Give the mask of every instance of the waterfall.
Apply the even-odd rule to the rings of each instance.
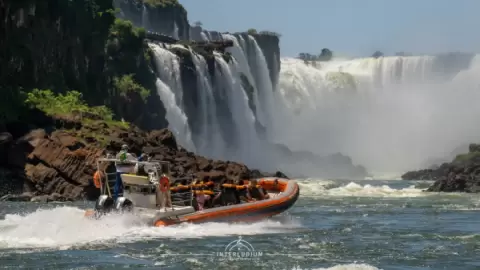
[[[221,135],[218,118],[217,117],[218,113],[216,107],[213,91],[211,84],[211,79],[208,70],[207,63],[203,57],[190,51],[196,69],[197,77],[197,86],[199,91],[201,91],[199,96],[201,104],[200,105],[201,111],[199,112],[201,116],[201,131],[198,137],[197,142],[199,153],[207,155],[216,158],[224,158],[226,145]]]
[[[256,158],[260,155],[256,152],[259,143],[255,128],[255,118],[248,104],[248,98],[241,84],[238,69],[239,65],[234,59],[230,65],[226,63],[222,56],[215,52],[215,59],[218,64],[218,68],[215,75],[218,81],[218,84],[222,85],[226,91],[228,105],[232,113],[234,123],[232,123],[233,130],[238,134],[235,148],[236,150],[231,157],[236,160],[243,160],[253,165],[259,161],[261,161]]]
[[[239,41],[235,36],[228,34],[224,34],[223,37],[224,39],[233,41],[234,45],[233,47],[227,48],[227,52],[230,52],[236,60],[238,64],[238,70],[245,75],[250,83],[251,83],[255,90],[255,94],[253,97],[256,110],[256,116],[258,121],[264,126],[268,123],[266,123],[267,120],[265,115],[264,108],[260,102],[259,97],[259,89],[255,83],[259,80],[254,77],[245,52],[245,46],[242,48]]]
[[[166,110],[166,117],[169,123],[169,128],[175,135],[180,145],[190,151],[195,151],[195,147],[192,140],[192,135],[188,123],[188,119],[182,108],[183,104],[182,97],[183,88],[181,83],[179,62],[177,56],[169,51],[153,43],[148,44],[152,49],[155,55],[155,61],[158,74],[157,83],[156,81],[157,92],[162,101]]]
[[[146,5],[141,5],[143,6],[142,13],[142,27],[144,28],[148,31],[152,30],[151,29],[149,21],[149,14],[148,9]]]
[[[180,39],[179,36],[179,29],[176,23],[177,22],[174,22],[174,26],[172,34],[172,37],[178,40]]]
[[[477,141],[480,136],[480,128],[476,125],[480,110],[476,103],[480,98],[480,80],[477,75],[480,71],[480,56],[468,55],[390,57],[351,59],[334,59],[328,62],[307,62],[291,58],[285,58],[269,67],[262,50],[253,37],[245,34],[221,34],[220,39],[233,40],[233,46],[225,49],[234,57],[227,62],[221,54],[215,53],[213,59],[207,59],[191,50],[177,44],[191,56],[191,64],[187,68],[193,67],[196,77],[192,78],[195,89],[183,88],[178,58],[164,49],[154,46],[159,67],[159,94],[167,108],[167,118],[182,144],[208,157],[241,161],[251,166],[265,170],[279,170],[306,175],[324,175],[327,170],[341,172],[353,167],[346,158],[329,163],[329,154],[340,153],[350,156],[355,164],[361,164],[374,171],[389,172],[398,172],[417,167],[433,157],[444,157],[461,144]],[[304,151],[292,155],[271,143],[280,143],[295,151]],[[195,108],[185,108],[183,97],[188,92]],[[209,40],[218,33],[202,31],[200,35],[203,40]],[[311,165],[303,159],[310,154],[326,158],[313,160]],[[281,66],[280,74],[271,81],[269,68],[276,70]],[[267,136],[260,136],[264,130]],[[258,124],[264,127],[258,130]]]
[[[388,57],[345,60],[336,60],[307,65],[301,60],[286,58],[282,59],[278,88],[275,92],[277,102],[276,107],[283,108],[275,117],[289,124],[289,128],[278,134],[276,139],[297,150],[307,150],[321,155],[338,152],[351,156],[353,160],[365,165],[372,170],[391,172],[399,172],[418,167],[432,157],[444,157],[461,144],[477,141],[480,136],[480,129],[477,125],[480,109],[476,104],[480,97],[478,56],[457,60],[452,56],[447,57],[433,56],[419,56],[415,57]],[[451,69],[452,64],[459,68]]]

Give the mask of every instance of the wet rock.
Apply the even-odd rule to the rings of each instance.
[[[30,202],[34,195],[32,194],[34,193],[26,192],[25,193],[14,195],[16,194],[8,194],[0,198],[0,201],[6,201],[23,202]]]

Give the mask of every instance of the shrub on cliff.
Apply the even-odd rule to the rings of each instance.
[[[145,102],[150,93],[149,89],[154,89],[154,83],[156,78],[152,71],[151,64],[151,51],[144,41],[146,34],[145,29],[135,27],[131,22],[120,19],[116,19],[110,30],[109,37],[106,46],[108,60],[107,73],[111,80],[115,93],[125,98],[127,93],[139,93]]]
[[[128,74],[130,75],[125,75],[119,78],[120,77],[115,77],[114,80],[114,85],[118,92],[121,96],[126,98],[129,92],[130,93],[139,93],[142,98],[145,102],[150,93],[150,91],[145,88],[134,81],[133,76],[133,74]]]
[[[61,117],[79,115],[83,118],[87,118],[108,121],[112,121],[113,117],[113,113],[109,108],[102,106],[89,107],[84,101],[80,92],[76,91],[70,91],[64,94],[55,94],[50,90],[44,90],[34,89],[33,91],[27,94],[26,104],[34,108],[36,108],[44,112],[50,116],[59,116]]]
[[[247,33],[250,35],[256,35],[257,34],[257,30],[253,28],[251,28],[247,30]]]

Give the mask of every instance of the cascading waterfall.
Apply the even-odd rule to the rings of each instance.
[[[248,163],[253,165],[262,160],[255,158],[260,156],[257,151],[258,151],[259,140],[255,128],[255,118],[248,104],[248,98],[241,84],[238,69],[238,64],[234,59],[230,65],[226,63],[222,56],[215,52],[215,59],[218,66],[215,76],[217,79],[219,84],[223,85],[226,90],[227,98],[232,114],[235,128],[234,130],[237,134],[236,151],[231,158],[238,160],[246,160]]]
[[[258,45],[256,41],[252,36],[248,36],[250,42],[255,50],[256,72],[258,80],[257,89],[258,89],[257,93],[260,106],[265,109],[262,109],[264,116],[265,126],[267,129],[267,131],[272,129],[271,122],[273,119],[270,115],[274,113],[272,104],[274,100],[273,96],[274,90],[273,92],[272,82],[270,78],[268,66],[266,59],[261,49]]]
[[[248,61],[245,53],[245,49],[241,47],[239,41],[235,36],[228,34],[224,34],[222,38],[233,41],[233,47],[227,48],[227,52],[230,52],[236,60],[238,64],[239,70],[242,73],[246,76],[248,80],[257,91],[255,91],[255,95],[253,97],[256,110],[256,116],[258,121],[264,126],[266,125],[266,114],[262,105],[259,100],[258,87],[256,84],[256,80],[254,76]]]
[[[175,21],[174,24],[174,28],[172,33],[172,37],[178,40],[179,38],[180,40],[179,35],[179,29]]]
[[[201,131],[196,141],[198,146],[199,153],[207,155],[214,158],[224,158],[226,145],[221,135],[219,124],[217,117],[218,112],[217,112],[210,76],[208,73],[208,69],[206,61],[202,56],[190,51],[196,69],[197,77],[197,87],[201,92],[199,96],[201,104],[200,103],[201,110],[200,114],[202,119],[201,124]]]
[[[271,81],[265,56],[253,37],[246,35],[222,34],[221,38],[232,40],[235,46],[226,49],[235,58],[228,64],[219,54],[215,55],[215,76],[211,78],[205,58],[190,51],[197,75],[197,90],[200,94],[196,117],[201,123],[199,132],[191,135],[199,154],[215,158],[224,158],[238,160],[263,169],[276,169],[309,175],[322,175],[321,166],[309,166],[287,158],[275,156],[276,151],[256,133],[256,121],[266,128],[269,142],[281,143],[296,151],[306,151],[322,156],[340,152],[353,158],[353,162],[365,165],[368,169],[382,173],[399,172],[421,166],[426,160],[447,155],[461,144],[475,141],[480,135],[480,130],[476,124],[480,110],[474,103],[480,96],[478,75],[480,66],[480,57],[469,58],[470,63],[460,63],[458,68],[449,68],[451,57],[441,59],[436,56],[390,57],[343,60],[334,59],[328,62],[317,62],[315,66],[297,59],[281,58],[281,72],[276,82]],[[254,111],[249,106],[249,97],[242,84],[242,73],[254,89],[253,97]],[[183,104],[181,99],[172,83],[167,83],[175,94],[177,104]],[[224,103],[220,109],[217,95],[225,95]],[[225,114],[231,115],[231,123],[225,123]],[[185,129],[186,121],[178,125],[177,130]],[[202,32],[202,39],[209,39],[208,32]],[[181,105],[177,108],[184,114]]]
[[[142,27],[146,29],[148,32],[151,29],[149,21],[149,14],[148,9],[146,5],[143,5],[142,14]]]
[[[155,55],[155,61],[158,74],[158,78],[156,84],[158,94],[162,101],[166,110],[166,117],[169,123],[169,128],[175,135],[180,145],[190,151],[195,151],[196,149],[192,140],[192,136],[188,121],[183,109],[182,94],[183,89],[180,77],[180,67],[177,55],[153,43],[148,44],[152,49]]]
[[[480,115],[480,107],[475,105],[480,96],[478,76],[467,76],[474,68],[479,69],[476,63],[478,56],[473,59],[468,70],[456,70],[458,77],[464,75],[462,79],[447,80],[448,74],[441,74],[435,70],[440,70],[438,58],[429,56],[419,57],[388,57],[376,59],[371,58],[342,61],[320,62],[314,67],[296,59],[282,59],[282,66],[277,94],[280,102],[277,107],[287,108],[276,116],[289,123],[289,128],[276,138],[294,149],[311,151],[320,154],[326,154],[339,151],[350,156],[356,161],[375,171],[399,172],[418,167],[429,159],[447,155],[460,144],[477,141],[480,134],[480,127],[476,124]],[[336,89],[331,85],[343,84],[343,89]]]

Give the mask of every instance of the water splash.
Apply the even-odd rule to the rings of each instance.
[[[200,238],[211,236],[244,235],[250,235],[270,233],[280,233],[291,228],[300,228],[300,224],[294,222],[284,223],[272,220],[267,220],[260,222],[247,224],[239,223],[229,224],[221,223],[189,224],[160,228],[152,227],[144,221],[133,215],[110,215],[100,220],[93,220],[83,217],[84,210],[78,208],[65,206],[51,209],[39,209],[32,213],[24,214],[7,214],[4,220],[0,220],[0,249],[25,248],[48,248],[63,249],[85,245],[112,245],[119,243],[142,241],[150,239],[158,239],[167,238],[171,239]]]

